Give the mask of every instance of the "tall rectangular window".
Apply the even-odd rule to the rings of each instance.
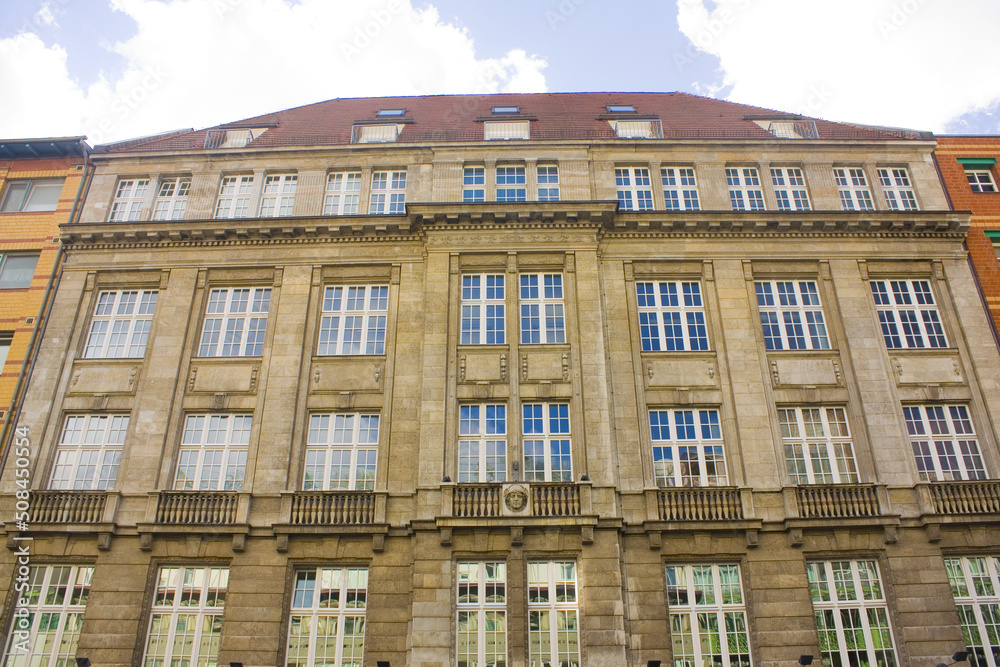
[[[162,179],[154,205],[153,220],[178,220],[183,219],[186,209],[192,179],[184,177]]]
[[[358,413],[342,414],[311,414],[308,435],[303,490],[374,490],[378,452],[379,430],[379,415]]]
[[[562,667],[580,667],[579,614],[576,562],[528,562],[528,601],[529,657],[531,665],[550,665]]]
[[[694,168],[684,167],[662,167],[661,172],[661,181],[663,189],[666,210],[700,210],[699,198]]]
[[[86,606],[88,602],[94,567],[85,565],[28,565],[26,588],[17,594],[26,601],[27,616],[14,618],[6,644],[4,667],[62,667],[74,664]],[[22,626],[20,618],[28,625]]]
[[[974,667],[998,667],[1000,663],[1000,558],[993,556],[979,557],[953,557],[944,559],[953,596],[958,610],[965,646],[972,654],[969,659],[969,664]]]
[[[876,561],[870,560],[814,561],[806,564],[823,665],[876,665],[880,667],[896,667],[897,663],[888,615],[888,610]]]
[[[560,194],[558,167],[555,165],[539,165],[537,168],[537,195],[538,201],[560,201]]]
[[[622,211],[653,210],[653,197],[649,169],[640,167],[628,168],[615,168],[615,174],[619,207]]]
[[[661,281],[657,282],[636,282],[641,345],[643,351],[659,351],[708,350],[707,332],[700,283],[691,281]]]
[[[496,202],[522,202],[526,201],[526,194],[525,167],[521,166],[496,166]]]
[[[227,176],[222,179],[214,215],[215,218],[247,218],[250,213],[250,200],[253,189],[254,175]]]
[[[562,274],[521,274],[520,279],[521,344],[566,343]]]
[[[909,348],[941,348],[948,346],[929,281],[925,280],[873,280],[870,284],[886,346],[890,349]]]
[[[292,215],[297,184],[297,174],[283,174],[281,175],[269,175],[265,177],[260,207],[260,217],[283,217]]]
[[[366,616],[368,573],[366,568],[333,568],[324,567],[298,570],[295,575],[289,622],[289,633],[286,663],[287,667],[359,667],[363,664]]]
[[[671,632],[672,652],[675,665],[726,665],[730,667],[751,667],[751,661],[746,610],[739,566],[734,564],[712,564],[696,565],[666,565],[666,583]]]
[[[770,169],[773,186],[779,210],[807,210],[811,208],[802,170],[798,168],[774,168]]]
[[[489,345],[501,345],[505,343],[505,291],[504,274],[468,274],[462,276],[461,315],[461,344],[466,345],[484,344]]]
[[[22,289],[30,287],[33,279],[39,258],[39,254],[2,254],[0,258],[0,289]]]
[[[796,349],[829,349],[830,345],[816,283],[812,281],[758,281],[755,286],[758,306],[767,350]]]
[[[199,357],[229,357],[236,356],[253,357],[262,355],[268,316],[271,288],[217,288],[210,291],[199,349]]]
[[[727,168],[726,173],[732,210],[765,210],[765,206],[758,172],[756,168]]]
[[[467,404],[459,406],[459,483],[492,482],[504,481],[506,476],[507,449],[506,408],[505,404]]]
[[[874,210],[874,205],[864,170],[860,168],[835,168],[833,171],[843,210]]]
[[[129,415],[71,415],[66,417],[61,437],[56,449],[55,460],[49,485],[52,490],[105,490],[114,489],[124,442],[129,422]]]
[[[459,562],[457,566],[457,588],[456,609],[457,616],[456,637],[457,651],[456,660],[458,667],[502,667],[507,664],[506,648],[507,640],[506,605],[506,564],[502,562]]]
[[[324,215],[357,215],[359,211],[362,172],[333,172],[328,174],[324,202]]]
[[[476,166],[472,167],[465,167],[463,173],[463,196],[462,201],[466,203],[479,203],[485,201],[485,168],[481,166]]]
[[[138,220],[142,212],[142,206],[146,196],[149,184],[149,178],[144,179],[120,179],[117,186],[110,211],[109,220],[114,222]]]
[[[143,663],[145,667],[196,665],[205,667],[216,664],[219,653],[224,610],[228,589],[229,569],[224,567],[168,566],[159,568]]]
[[[819,484],[856,483],[859,479],[844,407],[819,407],[815,408],[786,408],[778,409],[782,440],[788,473],[793,484]]]
[[[400,215],[405,213],[406,171],[374,171],[372,175],[371,193],[370,197],[369,214],[376,215]]]
[[[562,403],[530,403],[522,405],[522,425],[524,460],[524,481],[551,482],[573,482],[570,430],[569,405]]]
[[[179,453],[174,489],[180,490],[241,491],[244,482],[252,422],[252,415],[211,414],[207,415],[187,415]]]
[[[887,206],[891,210],[917,210],[918,206],[908,173],[906,168],[878,168],[878,174]]]
[[[718,409],[663,409],[649,411],[649,421],[653,446],[652,451],[655,482],[658,487],[689,487],[727,485],[727,476],[723,443]]]
[[[0,203],[0,212],[31,212],[54,211],[57,207],[64,183],[64,179],[8,179]]]
[[[327,286],[324,291],[317,355],[380,355],[385,353],[385,343],[389,285],[360,285],[356,286]]]
[[[0,331],[0,372],[1,372],[7,360],[13,340],[13,332],[6,332]]]
[[[979,446],[967,407],[963,405],[915,405],[902,408],[921,481],[979,480],[987,477]]]
[[[121,290],[117,291],[103,291],[99,294],[91,322],[84,351],[84,358],[139,358],[144,356],[158,295],[157,290]]]

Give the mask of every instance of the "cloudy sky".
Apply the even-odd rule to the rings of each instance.
[[[989,57],[1000,23],[1000,2],[989,0],[511,0],[496,2],[461,0],[4,0],[0,6],[0,139],[85,134],[93,144],[191,127],[205,127],[336,97],[457,93],[602,91],[682,91],[834,120],[955,133],[1000,133],[1000,79]]]

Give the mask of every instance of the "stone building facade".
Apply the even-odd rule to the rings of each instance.
[[[680,94],[593,93],[334,100],[211,129],[96,151],[79,221],[62,227],[65,267],[0,490],[9,548],[0,563],[9,665],[24,664],[17,644],[102,665],[221,664],[445,667],[449,665],[789,665],[808,655],[827,664],[934,665],[970,645],[985,666],[997,667],[986,631],[998,581],[1000,361],[963,247],[969,215],[951,211],[934,165],[930,135],[842,125]]]

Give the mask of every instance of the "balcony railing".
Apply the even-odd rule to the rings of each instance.
[[[539,484],[531,484],[531,507],[532,515],[538,517],[550,517],[577,516],[581,515],[581,499],[580,488],[577,484],[569,483],[543,483]]]
[[[985,481],[935,482],[926,486],[929,491],[934,512],[938,514],[967,514],[1000,513],[1000,480]]]
[[[372,524],[375,519],[375,495],[369,492],[319,491],[296,492],[291,498],[290,523],[296,525],[357,525]]]
[[[159,491],[155,516],[156,524],[197,524],[220,525],[236,523],[237,519],[240,494],[233,492],[217,492],[203,491],[193,492]]]
[[[501,486],[497,484],[462,484],[456,486],[453,493],[452,516],[458,518],[497,517],[501,515]]]
[[[32,491],[29,510],[29,523],[98,523],[103,521],[107,502],[107,493],[100,491],[93,492],[81,491]]]
[[[813,519],[820,518],[850,518],[875,517],[881,514],[877,490],[874,485],[859,485],[843,484],[841,485],[813,485],[796,487],[795,492],[800,517]]]
[[[700,488],[680,488],[662,489],[657,492],[658,513],[660,521],[723,521],[742,520],[744,516],[740,490],[733,487],[702,487]]]

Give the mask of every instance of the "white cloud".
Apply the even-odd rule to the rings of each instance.
[[[263,0],[112,0],[112,6],[138,23],[133,36],[110,47],[127,62],[122,71],[83,90],[68,74],[65,50],[57,45],[47,46],[32,33],[0,40],[0,79],[12,104],[5,101],[2,135],[20,136],[86,133],[95,144],[190,126],[203,127],[335,97],[455,93],[544,92],[544,60],[516,49],[497,59],[477,59],[471,34],[440,21],[435,8],[414,9],[409,0],[355,0],[351,2]]]
[[[721,81],[701,83],[703,91],[717,93],[731,85],[726,99],[835,120],[942,131],[949,120],[973,110],[987,108],[1000,97],[1000,77],[992,75],[988,62],[977,63],[975,44],[986,47],[995,41],[995,31],[1000,19],[1000,3],[990,0],[943,2],[935,0],[844,0],[820,3],[797,0],[717,0],[710,9],[704,0],[678,0],[678,23],[683,34],[699,49],[720,58]]]

